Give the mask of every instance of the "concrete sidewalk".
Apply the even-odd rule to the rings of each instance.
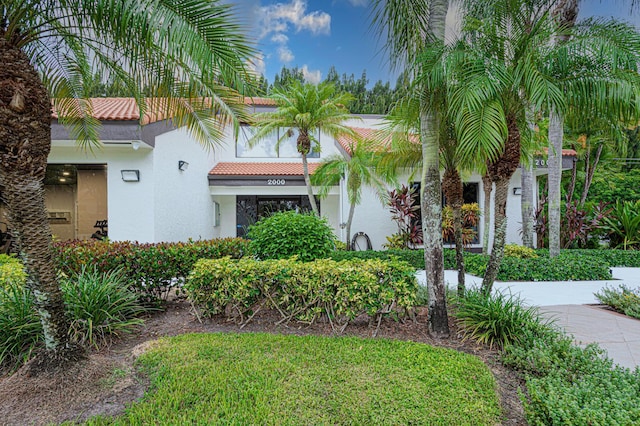
[[[539,307],[545,316],[555,319],[557,325],[573,336],[578,344],[598,343],[617,364],[630,368],[640,366],[640,321],[590,305],[600,303],[593,294],[608,286],[616,289],[621,283],[630,288],[640,287],[640,268],[612,268],[613,279],[604,281],[523,282],[494,282],[494,290],[518,295],[527,305]],[[447,270],[445,274],[445,281],[450,288],[455,288],[457,284],[457,271]],[[482,278],[466,274],[466,287],[480,287]],[[419,283],[424,285],[426,281],[424,271],[419,271],[417,275]]]
[[[632,369],[640,365],[640,320],[635,319],[594,306],[584,305],[560,305],[539,307],[545,317],[555,320],[556,324],[573,336],[577,344],[584,345],[591,343],[596,343],[607,351],[607,355],[617,364]]]

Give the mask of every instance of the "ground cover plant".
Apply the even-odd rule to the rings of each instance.
[[[617,288],[612,288],[607,286],[599,292],[595,293],[596,298],[602,303],[609,306],[616,311],[635,318],[640,319],[640,288],[632,289],[620,284]]]
[[[392,424],[493,425],[499,423],[500,413],[495,380],[487,368],[478,358],[455,351],[412,342],[402,342],[383,339],[337,338],[259,334],[191,334],[162,340],[141,358],[140,362],[152,378],[151,389],[143,400],[130,406],[122,417],[114,419],[100,418],[89,421],[90,425],[115,424],[298,424]]]
[[[604,351],[594,344],[582,348],[575,345],[572,338],[541,318],[535,309],[524,307],[518,298],[498,294],[489,296],[479,293],[469,292],[470,297],[457,300],[456,315],[462,320],[461,325],[468,335],[481,341],[492,341],[503,349],[503,363],[522,372],[525,378],[527,391],[521,395],[528,423],[534,425],[568,424],[573,425],[628,425],[640,423],[640,369],[631,370],[616,366],[605,356]]]

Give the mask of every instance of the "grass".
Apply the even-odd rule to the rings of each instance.
[[[130,406],[124,415],[116,419],[102,418],[92,419],[89,424],[214,424],[318,425],[365,424],[494,425],[500,422],[500,411],[494,377],[480,359],[463,353],[412,342],[344,337],[290,336],[263,334],[192,334],[163,339],[139,360],[151,378],[152,387],[143,400]]]

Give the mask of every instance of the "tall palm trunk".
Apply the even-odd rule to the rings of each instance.
[[[442,232],[442,193],[439,166],[439,140],[438,136],[439,122],[438,117],[423,111],[421,115],[421,127],[423,166],[421,183],[422,187],[421,207],[424,244],[425,267],[428,292],[428,316],[429,332],[433,335],[439,337],[448,337],[449,333],[448,318],[446,304],[446,288],[444,282],[444,266]]]
[[[496,186],[495,194],[494,227],[494,240],[490,258],[485,274],[482,285],[482,289],[485,294],[490,294],[502,260],[506,238],[507,221],[506,208],[508,193],[509,182],[513,174],[517,169],[520,162],[521,140],[521,135],[517,125],[516,117],[511,113],[507,117],[508,134],[503,153],[489,168],[490,174],[493,178]]]
[[[310,178],[308,167],[307,154],[305,153],[301,153],[303,169],[303,173],[308,195],[312,210],[315,215],[319,217],[320,216],[316,202],[313,192],[313,188],[311,183]]]
[[[548,150],[549,190],[548,194],[549,210],[549,222],[548,226],[549,234],[549,253],[551,258],[560,255],[561,187],[562,165],[563,123],[564,117],[557,111],[553,108],[550,113],[549,124],[549,145]],[[558,25],[559,31],[554,42],[558,44],[566,42],[570,37],[565,31],[574,26],[578,13],[578,0],[557,0],[553,15]]]
[[[554,257],[559,255],[560,251],[561,189],[562,163],[563,117],[551,110],[549,124],[548,174],[548,198],[549,220],[548,224],[549,252],[550,257]]]
[[[522,164],[521,189],[522,191],[521,198],[522,230],[522,242],[525,247],[534,248],[534,233],[533,194],[533,189],[535,178],[533,170],[533,162],[531,158],[528,164]]]
[[[349,211],[348,218],[346,225],[346,238],[347,250],[352,250],[353,248],[351,242],[351,232],[352,220],[354,215],[356,204],[354,203],[350,203],[350,207]]]
[[[442,230],[442,194],[439,165],[440,131],[440,113],[423,104],[420,113],[421,140],[423,164],[421,179],[422,189],[421,206],[425,264],[428,295],[428,325],[430,334],[435,337],[444,338],[450,335],[446,302],[446,287],[444,281],[444,270]],[[449,4],[449,0],[431,0],[429,21],[430,35],[437,40],[444,40],[446,17]]]
[[[446,168],[443,178],[443,191],[448,202],[452,209],[453,216],[454,238],[456,254],[456,262],[458,274],[458,279],[457,292],[460,297],[464,297],[465,285],[465,280],[464,249],[462,235],[463,224],[462,219],[463,191],[463,184],[458,171],[454,168]]]
[[[43,184],[51,141],[50,137],[51,105],[48,93],[26,55],[20,50],[9,45],[4,39],[0,38],[0,94],[0,183],[4,189],[2,196],[8,210],[12,236],[17,239],[19,251],[27,272],[27,285],[35,297],[35,303],[43,327],[45,348],[48,353],[46,359],[54,363],[66,360],[75,348],[70,344],[68,334],[69,326],[65,313],[64,305],[51,253],[51,232],[45,205]]]
[[[483,236],[483,248],[482,253],[486,255],[489,253],[490,234],[491,216],[491,196],[493,189],[493,181],[488,171],[482,176],[483,189],[484,197],[484,206],[483,213],[484,217]]]

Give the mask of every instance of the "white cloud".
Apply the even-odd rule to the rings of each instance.
[[[257,75],[264,75],[266,71],[266,68],[264,54],[260,53],[254,57],[252,61],[250,61],[248,65],[250,70],[251,70]]]
[[[289,39],[286,35],[281,33],[277,33],[271,37],[271,41],[275,43],[285,44],[287,43]]]
[[[285,46],[282,46],[278,48],[278,54],[280,61],[284,63],[288,63],[294,60],[295,58],[294,54],[292,52],[289,48]]]
[[[259,13],[259,28],[261,28],[260,39],[261,39],[272,33],[285,33],[292,25],[297,33],[304,30],[311,32],[313,35],[326,34],[330,34],[331,17],[327,12],[319,11],[307,12],[307,0],[292,0],[288,3],[278,3],[261,7]]]
[[[301,70],[306,81],[313,84],[319,84],[321,80],[321,74],[320,70],[309,70],[307,64],[303,65]]]

